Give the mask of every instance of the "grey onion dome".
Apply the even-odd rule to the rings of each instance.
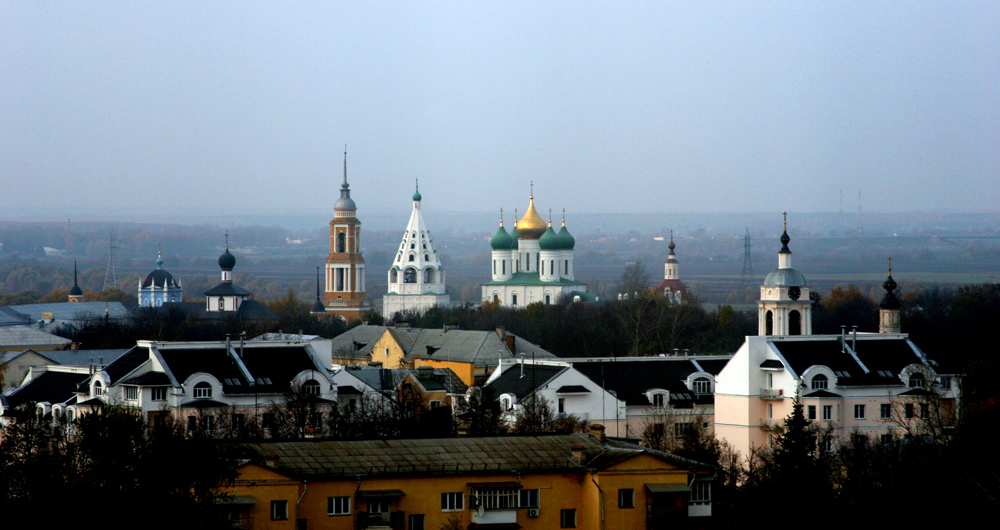
[[[562,249],[562,240],[553,229],[550,223],[546,230],[539,239],[539,246],[541,250],[558,250]]]
[[[787,233],[787,231],[784,231],[780,238],[783,246],[778,253],[791,253],[790,248],[789,250],[788,243],[790,242],[790,238]]]
[[[231,270],[234,268],[236,261],[235,257],[230,253],[228,247],[227,247],[222,255],[218,258],[218,263],[221,269],[226,270]]]
[[[322,301],[318,297],[314,302],[311,309],[311,313],[326,313],[326,308]]]
[[[513,242],[511,235],[507,233],[503,226],[501,225],[490,241],[491,246],[493,250],[510,250]]]
[[[157,268],[146,276],[142,284],[142,288],[153,287],[166,287],[170,288],[177,287],[176,281],[170,273],[161,268]]]
[[[341,187],[341,195],[334,205],[335,210],[357,210],[355,202],[351,199],[350,194],[349,186],[345,180]]]
[[[794,269],[783,269],[779,268],[772,271],[764,278],[763,286],[768,287],[780,287],[803,286],[807,285],[806,281],[803,275]]]

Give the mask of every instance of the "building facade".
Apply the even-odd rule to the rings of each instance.
[[[361,250],[361,223],[356,214],[357,207],[350,195],[350,190],[347,178],[346,150],[344,157],[344,172],[340,195],[334,206],[334,219],[330,221],[330,250],[326,262],[324,303],[327,313],[335,315],[349,322],[360,320],[363,314],[374,308],[366,297],[365,286],[365,262]]]
[[[421,313],[435,306],[447,306],[450,302],[450,296],[446,293],[445,272],[433,244],[433,239],[430,231],[427,227],[421,211],[422,198],[418,187],[412,197],[413,208],[399,248],[393,262],[387,274],[388,278],[387,294],[383,297],[382,312],[387,319],[399,312],[410,312]]]

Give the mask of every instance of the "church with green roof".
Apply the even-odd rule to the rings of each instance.
[[[532,303],[554,304],[562,300],[579,301],[596,301],[596,297],[587,291],[587,285],[574,279],[574,254],[575,240],[566,227],[564,215],[561,229],[557,232],[552,228],[551,215],[547,224],[538,213],[531,194],[528,209],[509,234],[504,227],[501,210],[500,226],[490,241],[492,249],[492,280],[481,285],[483,302],[515,307],[522,307]]]

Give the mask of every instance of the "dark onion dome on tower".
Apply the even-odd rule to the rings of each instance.
[[[803,275],[793,268],[778,266],[780,267],[768,273],[764,280],[763,286],[768,287],[781,287],[806,286],[807,284]],[[784,263],[790,263],[790,256],[781,257],[781,255],[791,255],[788,245],[790,238],[787,233],[787,214],[786,214],[783,233],[780,239],[782,243],[782,247],[779,251],[779,264]]]
[[[665,263],[679,263],[676,258],[675,251],[676,246],[673,239],[672,230],[671,233],[671,237],[670,242],[668,245],[668,258]]]
[[[178,287],[176,279],[168,272],[162,268],[163,261],[162,257],[162,253],[158,252],[158,257],[156,261],[157,268],[147,275],[143,281],[141,287],[144,288],[152,287],[163,288],[174,288]]]
[[[79,287],[77,277],[77,263],[74,259],[74,283],[72,287],[69,292],[69,296],[82,296],[84,291]]]
[[[510,234],[508,234],[503,226],[503,221],[501,217],[499,228],[490,241],[491,246],[493,250],[511,250],[512,238]]]
[[[890,264],[888,271],[888,278],[882,283],[882,287],[887,291],[885,295],[880,302],[880,309],[900,309],[901,305],[899,300],[895,295],[893,291],[897,288],[897,284],[892,277],[892,270]]]
[[[533,203],[533,194],[530,197],[528,210],[522,218],[517,223],[518,234],[520,239],[539,239],[546,230],[546,223],[538,213]]]
[[[539,239],[539,246],[541,250],[562,250],[562,241],[551,225],[551,220],[549,220],[547,229],[545,231]]]
[[[519,233],[518,232],[518,224],[515,220],[515,226],[510,233],[511,241],[510,250],[517,250],[518,248]],[[516,210],[515,212],[515,219],[516,219]]]
[[[219,257],[218,262],[220,268],[224,270],[232,270],[234,267],[236,262],[236,258],[229,252],[228,243],[223,254]]]

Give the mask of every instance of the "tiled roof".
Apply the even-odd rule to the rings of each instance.
[[[54,335],[25,326],[4,326],[0,328],[0,348],[13,349],[50,348],[55,348],[69,345],[72,341],[68,339]]]
[[[15,407],[23,403],[46,401],[52,403],[63,403],[74,397],[77,385],[90,377],[89,373],[82,373],[51,371],[46,371],[35,378],[27,384],[21,387],[7,397],[8,406]]]
[[[511,474],[513,479],[516,472],[583,472],[592,468],[603,468],[647,451],[629,448],[615,448],[601,444],[589,436],[577,434],[527,437],[501,437],[356,441],[308,441],[249,444],[244,445],[250,460],[260,464],[270,462],[277,471],[297,479],[319,480],[359,476],[403,476],[482,475]],[[581,463],[572,457],[574,446],[582,447],[585,462]]]

